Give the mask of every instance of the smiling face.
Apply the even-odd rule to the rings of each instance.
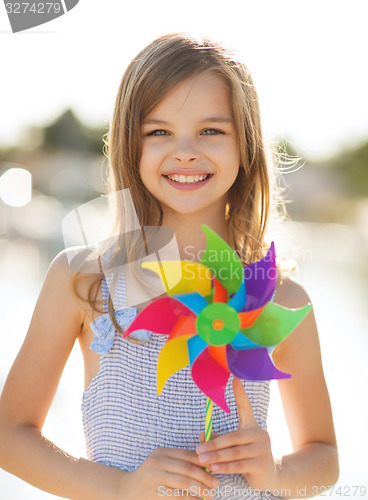
[[[162,207],[164,218],[178,214],[203,214],[203,220],[208,220],[209,210],[214,217],[224,217],[228,191],[235,181],[239,170],[240,156],[232,110],[230,92],[223,79],[214,74],[204,73],[185,80],[168,93],[164,98],[143,121],[141,129],[142,133],[142,153],[140,163],[140,176],[145,186],[160,203]]]

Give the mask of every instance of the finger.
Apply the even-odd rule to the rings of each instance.
[[[205,432],[201,432],[199,435],[199,441],[202,442],[200,443],[205,442]],[[219,436],[220,436],[220,434],[213,432],[212,431],[211,438],[212,439],[213,439]]]
[[[183,475],[172,473],[167,473],[164,478],[163,484],[158,487],[159,496],[175,496],[173,490],[180,490],[184,493],[180,496],[185,496],[184,492],[187,491],[190,497],[197,497],[201,498],[212,499],[216,491],[217,486],[215,487],[206,485],[205,483],[192,479],[187,478]]]
[[[168,483],[166,479],[167,475],[174,475],[176,480],[176,488],[182,488],[182,484],[186,487],[191,484],[195,484],[199,485],[203,488],[216,488],[220,483],[218,479],[209,472],[203,469],[203,465],[199,467],[193,464],[174,459],[169,460],[161,464],[165,471],[164,485],[173,486],[172,482]]]
[[[206,453],[237,446],[242,445],[247,445],[255,440],[258,428],[254,426],[248,426],[248,427],[236,430],[219,436],[204,443],[199,444],[196,448],[196,453],[199,455]]]
[[[256,423],[251,403],[247,395],[243,385],[240,379],[233,377],[233,390],[238,411],[239,419],[239,428],[244,427],[250,424]]]
[[[225,463],[242,460],[258,457],[261,450],[260,444],[255,442],[250,444],[244,445],[240,445],[226,448],[210,452],[203,453],[199,454],[199,459],[204,467],[209,467],[209,464],[221,463]]]
[[[203,469],[203,466],[195,452],[184,449],[165,448],[166,452],[164,456],[158,457],[160,464],[160,468],[168,472],[175,473],[204,482],[207,486],[216,487],[219,483],[218,479],[208,472]]]
[[[249,474],[253,474],[259,472],[259,463],[256,458],[251,458],[249,459],[241,460],[233,462],[223,463],[219,463],[211,465],[210,468],[214,472],[218,474],[232,474],[239,473],[244,475]]]
[[[169,459],[173,459],[185,462],[192,464],[201,468],[202,466],[201,462],[199,461],[197,453],[194,451],[189,450],[185,449],[173,448],[165,448],[165,457],[168,457]]]

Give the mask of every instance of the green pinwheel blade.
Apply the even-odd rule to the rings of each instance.
[[[298,309],[289,309],[272,302],[268,302],[262,313],[251,327],[239,329],[240,331],[252,341],[262,346],[272,346],[277,344],[284,340],[298,325],[312,308],[312,304],[308,304]]]
[[[244,279],[243,268],[242,263],[235,251],[219,236],[206,225],[202,223],[201,227],[205,234],[207,239],[207,243],[205,251],[202,256],[200,262],[209,268],[213,274],[227,289],[229,296],[233,294],[237,291]]]

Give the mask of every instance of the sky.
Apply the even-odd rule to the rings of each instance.
[[[368,71],[366,63],[368,3],[364,0],[341,1],[291,0],[236,0],[201,2],[192,0],[172,1],[80,0],[79,4],[67,14],[55,20],[24,32],[13,34],[2,1],[0,5],[0,49],[2,73],[0,79],[0,146],[15,143],[23,136],[25,127],[46,125],[67,107],[72,107],[86,125],[108,126],[112,113],[117,89],[125,68],[138,52],[155,37],[170,32],[185,31],[197,35],[210,35],[233,47],[245,61],[251,71],[259,96],[264,132],[268,141],[283,137],[290,140],[301,156],[312,158],[328,157],[347,147],[356,145],[368,139]]]

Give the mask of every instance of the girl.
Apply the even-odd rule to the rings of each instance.
[[[33,315],[27,336],[5,384],[0,404],[0,466],[37,487],[63,497],[79,500],[155,499],[167,495],[233,499],[281,495],[285,497],[312,496],[336,482],[338,475],[337,449],[329,400],[322,369],[318,336],[313,313],[309,313],[293,333],[273,350],[273,361],[279,369],[292,374],[292,379],[278,382],[294,449],[292,454],[278,458],[274,457],[266,428],[269,382],[241,382],[237,379],[227,386],[226,397],[232,413],[213,408],[213,440],[203,443],[205,396],[194,386],[187,368],[170,377],[160,398],[156,394],[156,360],[166,337],[147,331],[138,331],[135,338],[124,340],[121,335],[137,313],[137,309],[127,306],[126,297],[129,292],[125,273],[115,273],[115,285],[103,270],[111,268],[110,261],[118,262],[121,250],[119,239],[98,258],[99,268],[83,273],[72,272],[66,251],[61,252],[50,266]],[[129,188],[141,227],[160,226],[174,230],[181,259],[198,260],[207,243],[199,225],[205,223],[225,239],[247,264],[264,256],[266,251],[265,232],[270,212],[274,207],[270,201],[269,166],[262,137],[257,96],[249,72],[233,53],[214,41],[194,39],[184,33],[159,37],[140,52],[127,68],[118,92],[108,144],[114,192]],[[82,410],[89,460],[72,457],[48,441],[42,434],[42,427],[67,358],[77,337],[84,355],[86,387],[83,397]],[[279,282],[274,301],[289,308],[301,307],[310,300],[303,288],[279,271]],[[117,210],[119,234],[124,234],[127,222]],[[95,311],[105,312],[96,318]]]

